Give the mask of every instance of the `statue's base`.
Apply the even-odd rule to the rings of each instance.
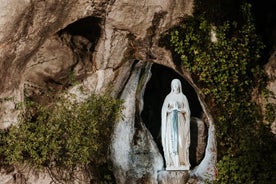
[[[188,170],[162,170],[158,172],[158,184],[183,184],[187,183],[188,179],[189,179],[190,175]]]
[[[186,169],[186,171],[190,169],[190,167],[188,166],[180,166],[176,167],[166,167],[166,170],[169,171],[185,171]]]

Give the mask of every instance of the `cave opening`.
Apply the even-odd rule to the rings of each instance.
[[[74,56],[74,60],[72,65],[68,68],[67,73],[68,74],[65,78],[67,83],[67,87],[74,85],[75,82],[80,81],[87,77],[87,74],[93,70],[93,55],[102,31],[101,25],[102,23],[102,19],[94,16],[90,16],[78,20],[68,25],[57,33],[61,39],[63,43],[71,49]]]
[[[48,104],[54,102],[60,92],[69,88],[86,78],[88,73],[93,70],[93,54],[96,46],[101,35],[102,29],[101,27],[102,19],[94,16],[90,16],[75,21],[56,33],[57,39],[49,42],[41,48],[43,52],[37,52],[41,55],[34,57],[44,58],[39,62],[28,69],[26,80],[30,83],[34,81],[34,84],[39,86],[39,90],[38,90],[30,85],[25,88],[26,97],[41,104]],[[50,64],[41,64],[46,62]]]
[[[101,34],[101,29],[100,24],[101,26],[102,19],[97,17],[90,16],[78,20],[70,24],[66,27],[64,29],[60,30],[58,34],[61,35],[65,33],[66,33],[73,36],[79,36],[83,37],[88,40],[91,44],[91,47],[89,47],[89,51],[93,52],[97,43],[98,40]]]
[[[193,87],[180,75],[173,70],[167,67],[157,64],[153,64],[152,68],[151,70],[152,74],[151,78],[147,84],[144,96],[144,107],[141,115],[143,121],[148,129],[152,135],[154,140],[156,143],[161,154],[163,155],[163,150],[161,142],[161,111],[164,100],[167,94],[169,94],[171,90],[171,81],[176,78],[180,80],[182,85],[182,91],[186,96],[188,100],[191,112],[191,117],[201,118],[202,114],[202,108],[199,101],[196,93]],[[190,153],[190,161],[192,167],[195,166],[195,150]],[[195,141],[191,134],[191,139],[190,152],[192,145]]]

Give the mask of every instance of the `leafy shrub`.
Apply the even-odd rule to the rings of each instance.
[[[84,165],[93,162],[95,165],[104,163],[107,159],[108,155],[108,146],[111,140],[112,129],[114,124],[120,116],[122,108],[122,101],[114,99],[108,96],[99,96],[91,95],[86,101],[79,103],[63,99],[51,106],[43,107],[30,101],[26,106],[26,112],[23,117],[23,121],[18,127],[14,126],[8,131],[2,132],[1,137],[2,140],[1,151],[2,156],[8,164],[13,164],[28,163],[34,166],[41,167],[57,167],[70,169],[80,165]]]

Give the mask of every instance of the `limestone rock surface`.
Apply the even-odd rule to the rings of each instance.
[[[272,106],[276,112],[276,71],[276,53],[274,50],[274,52],[271,56],[268,63],[266,64],[265,68],[266,74],[267,74],[269,78],[269,82],[267,86],[267,88],[269,91],[268,103],[272,104]],[[273,121],[272,119],[271,126],[271,130],[273,134],[276,134],[276,118],[275,116]]]
[[[80,98],[85,98],[80,89],[87,94],[96,93],[100,94],[108,90],[114,97],[124,99],[125,108],[123,113],[124,117],[115,127],[111,149],[111,157],[114,167],[114,173],[117,183],[158,183],[157,176],[158,171],[163,169],[163,158],[161,153],[141,118],[144,91],[151,74],[150,70],[152,63],[157,63],[173,69],[190,82],[197,91],[196,86],[184,70],[176,67],[169,52],[164,48],[159,47],[158,43],[161,34],[178,23],[186,14],[193,14],[193,0],[148,0],[144,1],[130,0],[65,0],[47,1],[39,0],[35,1],[25,0],[20,1],[10,0],[0,0],[0,110],[0,128],[4,129],[18,123],[18,116],[20,112],[16,105],[28,97],[42,103],[49,103],[55,99],[55,94],[61,91],[65,91],[76,94]],[[63,175],[63,173],[53,175],[46,170],[36,173],[28,167],[19,166],[7,171],[1,169],[0,180],[3,184],[30,183],[38,183],[45,184],[57,182],[53,176]],[[211,169],[208,174],[212,174],[216,156],[215,134],[213,129],[208,129],[207,154],[203,159],[205,164],[196,175],[200,177],[202,173],[206,174],[206,169]],[[93,174],[81,169],[77,175],[82,180],[71,181],[71,183],[90,183]],[[212,120],[200,96],[205,115],[209,118],[207,125],[212,128]]]
[[[193,117],[191,119],[190,129],[191,127],[191,137],[190,154],[190,161],[192,165],[194,165],[192,164],[198,165],[203,158],[205,154],[206,145],[207,141],[207,127],[205,123],[201,120],[199,118]],[[195,156],[192,156],[193,155]]]
[[[17,122],[17,118],[18,112],[16,108],[16,103],[21,102],[24,96],[24,73],[27,65],[33,56],[41,47],[45,42],[48,39],[70,23],[84,17],[90,16],[96,14],[104,14],[106,6],[109,4],[109,1],[83,1],[74,0],[70,1],[66,0],[50,1],[28,1],[30,0],[17,1],[13,0],[9,1],[1,0],[0,5],[1,14],[0,19],[0,62],[0,97],[1,101],[0,108],[0,128],[6,128]]]
[[[171,184],[169,183],[180,184],[187,183],[187,182],[189,178],[189,172],[187,171],[160,171],[158,174],[158,184]]]

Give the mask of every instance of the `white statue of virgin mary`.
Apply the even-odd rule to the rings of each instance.
[[[179,79],[173,79],[171,83],[171,91],[166,97],[163,104],[162,109],[162,120],[161,129],[162,143],[166,164],[166,170],[190,170],[189,156],[190,136],[190,111],[188,101],[186,97],[182,92],[181,83]]]

